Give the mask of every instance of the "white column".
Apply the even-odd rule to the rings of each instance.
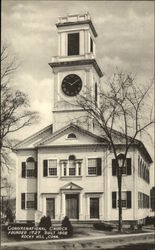
[[[66,208],[65,195],[65,193],[62,193],[61,198],[61,218],[63,219],[66,213],[66,210],[65,212]]]
[[[99,198],[99,217],[102,221],[104,218],[103,213],[104,215],[103,210],[103,196],[102,194]]]
[[[86,196],[86,220],[90,218],[90,214],[89,209],[90,206],[89,205],[90,201],[89,203],[89,196]]]
[[[42,209],[43,215],[46,215],[46,197],[43,196],[42,199]]]
[[[59,212],[58,208],[58,196],[55,196],[55,218],[56,220],[59,219],[60,210]]]
[[[80,212],[79,210],[80,213],[79,214],[79,219],[82,220],[83,218],[83,195],[81,192],[79,195],[79,199],[80,203],[79,201],[80,208],[79,206],[80,210],[79,208]]]
[[[58,55],[60,58],[61,54],[61,33],[58,33]]]

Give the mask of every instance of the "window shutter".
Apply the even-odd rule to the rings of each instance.
[[[35,177],[37,177],[37,169],[38,167],[37,166],[38,164],[36,160],[35,165]]]
[[[131,208],[131,191],[127,191],[127,208]]]
[[[112,159],[112,176],[116,176],[116,172],[117,168],[116,159]]]
[[[97,158],[97,175],[101,175],[102,173],[102,169],[101,166],[102,168],[101,164],[102,166],[101,162],[101,158]]]
[[[34,207],[37,211],[37,193],[34,194],[35,207]]]
[[[48,171],[47,160],[43,160],[43,175],[45,178],[48,174]]]
[[[116,192],[112,192],[112,208],[116,208]]]
[[[127,175],[131,175],[131,158],[127,158]]]
[[[21,209],[25,209],[25,193],[21,193]]]
[[[26,162],[22,162],[22,178],[25,178],[26,176]]]

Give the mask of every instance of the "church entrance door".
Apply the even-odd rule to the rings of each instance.
[[[78,194],[66,194],[66,214],[69,218],[70,219],[78,219],[79,217],[79,199]]]

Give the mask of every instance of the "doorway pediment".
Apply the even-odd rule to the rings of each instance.
[[[79,186],[72,182],[68,183],[60,188],[60,190],[82,190],[83,188]]]

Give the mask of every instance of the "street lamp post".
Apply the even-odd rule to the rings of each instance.
[[[125,155],[124,157],[124,154],[119,154],[117,158],[118,164],[117,174],[118,184],[118,199],[119,215],[119,230],[121,233],[122,229],[122,193],[121,195],[122,191],[122,169]]]

